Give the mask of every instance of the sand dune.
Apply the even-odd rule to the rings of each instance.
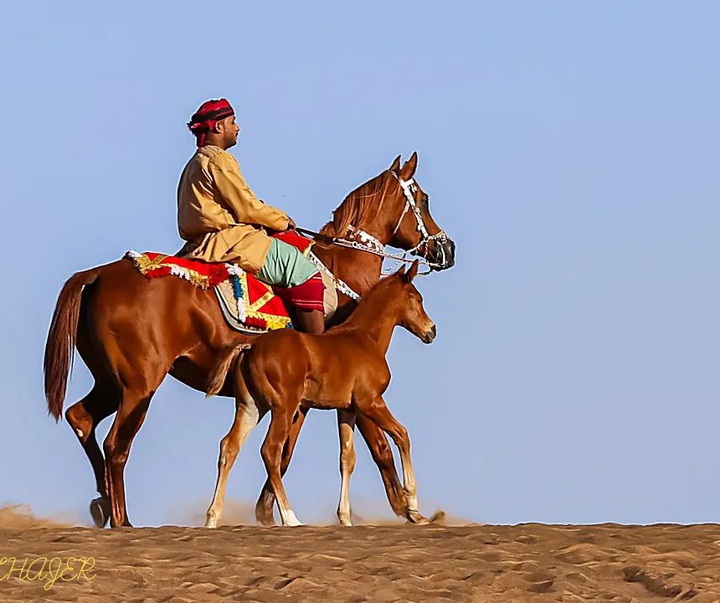
[[[544,525],[444,527],[388,526],[273,528],[230,526],[211,531],[200,528],[171,527],[110,530],[57,526],[37,520],[23,523],[8,519],[18,512],[0,511],[0,557],[17,557],[15,572],[8,578],[9,561],[0,559],[0,601],[130,602],[237,601],[349,601],[354,602],[429,601],[508,602],[589,601],[627,603],[646,601],[689,601],[707,603],[720,601],[720,525],[680,526],[676,525],[624,526],[609,524],[590,526],[552,526]],[[45,571],[38,577],[42,558],[86,558],[85,567],[76,559],[71,570],[51,584],[52,573]],[[24,559],[30,574],[20,575]]]

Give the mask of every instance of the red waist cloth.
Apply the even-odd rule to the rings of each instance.
[[[287,288],[273,287],[273,292],[284,301],[303,310],[315,310],[324,311],[324,285],[321,275],[318,273],[303,283],[294,287]]]

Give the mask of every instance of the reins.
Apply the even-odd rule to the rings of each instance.
[[[416,260],[405,257],[408,252],[398,253],[390,253],[383,251],[379,251],[361,242],[323,234],[305,228],[297,227],[294,229],[300,233],[316,238],[319,242],[362,251],[381,257],[394,260],[400,262],[411,263]],[[439,267],[439,265],[428,261],[424,258],[417,258],[420,263],[429,267]]]

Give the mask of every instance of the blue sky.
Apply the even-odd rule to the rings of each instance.
[[[87,520],[86,505],[95,492],[89,464],[66,423],[57,425],[46,416],[41,369],[43,346],[58,291],[72,272],[119,258],[128,248],[171,252],[180,248],[175,219],[175,190],[180,171],[195,148],[184,123],[203,100],[224,95],[234,104],[242,130],[235,153],[253,190],[309,228],[319,227],[350,190],[386,169],[397,154],[420,153],[418,180],[430,195],[433,215],[458,244],[458,266],[419,283],[440,336],[428,347],[398,331],[389,356],[394,378],[386,398],[394,413],[410,430],[422,510],[442,509],[468,520],[493,523],[717,521],[720,496],[717,480],[718,346],[720,339],[717,228],[720,218],[718,39],[719,6],[712,2],[497,2],[232,3],[211,7],[188,2],[53,2],[0,3],[0,106],[5,144],[0,148],[6,247],[5,287],[0,302],[0,475],[0,503],[27,503],[39,514],[66,514]],[[230,399],[209,399],[168,378],[158,391],[125,471],[130,518],[137,526],[187,521],[187,509],[203,512],[212,497],[218,444],[233,418]],[[301,521],[331,522],[339,488],[335,414],[317,411],[310,414],[285,486]],[[391,518],[377,472],[361,440],[351,496],[359,514]],[[250,437],[229,480],[228,498],[253,502],[265,476],[258,452],[267,420]],[[77,362],[65,407],[90,389],[90,377],[81,362]]]

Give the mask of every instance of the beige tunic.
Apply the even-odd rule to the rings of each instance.
[[[184,169],[178,187],[178,228],[180,236],[189,243],[182,249],[184,257],[211,262],[235,262],[250,273],[257,273],[263,266],[271,241],[263,227],[275,230],[285,230],[288,226],[288,217],[285,213],[258,200],[245,182],[238,163],[233,155],[217,147],[208,145],[197,150]]]

